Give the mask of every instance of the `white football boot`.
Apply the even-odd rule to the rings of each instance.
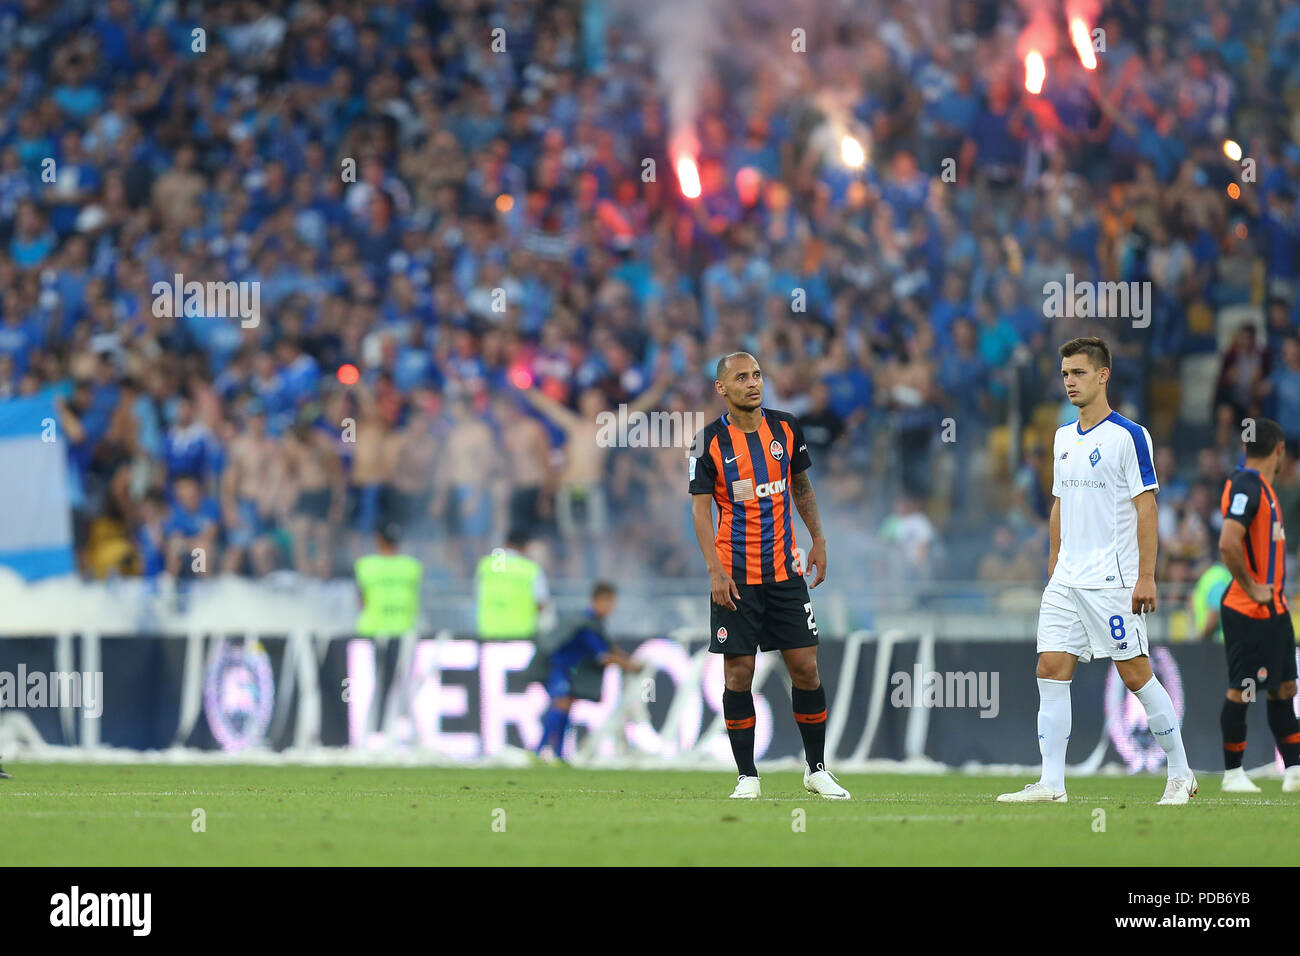
[[[1261,789],[1249,777],[1242,768],[1238,767],[1224,772],[1221,790],[1226,793],[1261,793]]]
[[[737,786],[729,798],[736,799],[756,799],[761,797],[760,778],[755,776],[739,775]]]
[[[1022,790],[1002,794],[997,797],[997,802],[1015,803],[1020,802],[1041,802],[1064,803],[1068,802],[1068,797],[1065,791],[1057,791],[1040,781],[1026,785]]]
[[[1157,805],[1184,805],[1190,802],[1191,797],[1196,794],[1198,787],[1194,773],[1185,777],[1179,776],[1169,778],[1162,798],[1158,801]]]
[[[1300,792],[1300,764],[1286,768],[1283,777],[1282,792]]]
[[[804,773],[804,786],[807,791],[818,794],[828,799],[851,799],[850,793],[842,787],[830,771],[822,769],[812,773],[805,764]]]

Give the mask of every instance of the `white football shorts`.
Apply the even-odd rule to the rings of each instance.
[[[1048,584],[1043,594],[1037,628],[1037,652],[1065,652],[1076,656],[1080,662],[1086,663],[1095,657],[1126,660],[1149,653],[1144,617],[1132,612],[1132,588],[1087,589],[1067,587],[1053,581]]]

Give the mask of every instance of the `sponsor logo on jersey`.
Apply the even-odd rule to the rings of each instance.
[[[775,439],[773,439],[769,446],[769,452],[772,457],[778,461],[782,459],[784,454],[784,449],[780,442]]]
[[[765,498],[783,493],[786,489],[787,483],[785,479],[754,485],[752,479],[743,479],[732,482],[732,500],[739,502]]]

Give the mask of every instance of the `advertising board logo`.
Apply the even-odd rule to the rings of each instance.
[[[210,655],[204,682],[204,712],[209,726],[219,746],[226,751],[236,751],[261,744],[269,727],[274,703],[274,679],[270,659],[260,642],[255,640],[236,643],[222,639]]]

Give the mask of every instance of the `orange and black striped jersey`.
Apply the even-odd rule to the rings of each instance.
[[[800,578],[794,562],[795,539],[793,524],[794,507],[790,487],[791,478],[810,467],[811,462],[801,428],[793,414],[763,408],[758,430],[744,433],[724,414],[705,427],[692,446],[689,490],[692,495],[711,494],[719,510],[715,546],[722,567],[738,583],[751,585],[780,582]]]
[[[1237,521],[1246,527],[1243,548],[1247,566],[1253,580],[1269,585],[1273,591],[1273,601],[1268,605],[1261,605],[1249,597],[1237,581],[1233,581],[1224,596],[1223,605],[1250,617],[1263,618],[1290,612],[1283,591],[1285,580],[1285,537],[1280,504],[1269,482],[1257,470],[1243,467],[1236,470],[1227,480],[1221,499],[1221,508],[1224,519]]]

